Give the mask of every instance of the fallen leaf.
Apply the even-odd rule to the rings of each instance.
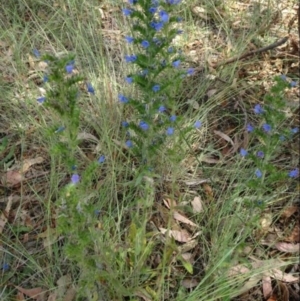
[[[4,228],[6,224],[8,219],[7,218],[7,217],[9,214],[11,207],[13,198],[11,197],[13,196],[9,196],[8,199],[5,210],[4,211],[0,216],[0,234],[2,233]]]
[[[163,201],[166,207],[169,209],[176,207],[177,205],[176,201],[171,199],[163,199]]]
[[[19,171],[15,170],[9,170],[3,177],[1,182],[9,187],[19,184],[23,179],[23,176]]]
[[[31,298],[35,300],[42,301],[46,300],[44,298],[46,291],[44,290],[40,287],[35,288],[31,289],[25,289],[21,287],[17,286],[15,287],[19,290],[18,291]]]
[[[186,278],[182,280],[181,283],[182,286],[189,289],[192,288],[196,287],[199,283],[199,280],[198,280],[194,278]]]
[[[181,222],[189,225],[194,227],[198,227],[198,225],[194,223],[184,216],[176,211],[173,214],[174,219],[175,219]]]
[[[281,217],[286,219],[290,217],[300,209],[296,206],[288,206],[290,207],[285,208],[281,215]]]
[[[278,269],[273,269],[268,272],[264,274],[267,276],[271,276],[270,277],[275,279],[278,280],[290,283],[291,282],[297,282],[299,281],[299,277],[296,277],[290,274],[285,273]]]
[[[280,242],[275,244],[276,249],[282,252],[289,253],[294,253],[299,252],[300,248],[300,243],[294,244],[282,242]]]
[[[233,141],[229,136],[222,132],[215,130],[214,129],[214,133],[222,138],[226,141],[228,142],[233,146],[234,146],[234,142]]]
[[[193,212],[198,213],[202,212],[203,210],[203,208],[200,196],[198,196],[194,198],[193,201],[191,201],[192,206],[193,210]]]
[[[23,293],[22,292],[18,292],[16,296],[16,301],[25,301],[25,297]]]
[[[185,230],[177,231],[179,230],[170,230],[163,228],[159,228],[160,232],[164,234],[168,233],[169,238],[170,237],[173,237],[176,241],[181,242],[187,242],[191,240],[191,237],[189,233]]]
[[[264,298],[266,299],[271,295],[272,291],[271,277],[267,276],[263,276],[262,279],[262,286]]]
[[[70,287],[67,291],[63,300],[64,301],[73,301],[76,296],[76,290],[72,287]]]
[[[58,298],[62,298],[65,294],[65,293],[72,282],[71,275],[69,274],[65,275],[64,275],[59,278],[56,283],[57,283],[57,286],[56,293],[58,297]]]
[[[20,170],[21,173],[26,173],[32,165],[37,164],[39,164],[43,162],[45,160],[41,157],[38,157],[34,159],[25,159],[22,164],[22,168]]]
[[[57,299],[57,297],[56,293],[51,293],[48,297],[47,301],[56,301]]]

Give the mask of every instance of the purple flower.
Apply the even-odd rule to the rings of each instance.
[[[74,64],[72,63],[70,63],[66,65],[65,69],[68,74],[71,74],[73,72],[74,68]]]
[[[167,23],[169,20],[169,16],[167,12],[163,10],[159,12],[159,16],[160,18],[163,23]]]
[[[299,175],[299,168],[298,168],[291,170],[288,174],[289,177],[292,178],[297,178]]]
[[[73,174],[71,177],[71,183],[75,185],[75,184],[79,183],[80,179],[80,176],[77,174]]]
[[[129,36],[125,36],[126,43],[127,42],[130,44],[134,42],[134,38]]]
[[[180,65],[181,61],[179,60],[177,60],[172,63],[173,67],[178,68]]]
[[[258,105],[255,105],[254,109],[253,109],[255,114],[263,114],[264,112],[264,111],[260,104],[256,104]]]
[[[246,128],[247,132],[253,132],[254,131],[254,127],[250,124],[247,124]]]
[[[157,84],[153,86],[152,89],[154,92],[158,92],[160,89],[160,85]]]
[[[197,120],[194,124],[194,127],[198,129],[202,126],[202,125],[201,121]]]
[[[261,178],[262,177],[262,173],[261,170],[257,169],[256,168],[255,174],[257,178]]]
[[[34,55],[36,58],[40,58],[40,56],[41,56],[39,51],[38,51],[35,47],[32,51]]]
[[[141,46],[144,48],[148,48],[150,44],[147,40],[143,40],[141,43]]]
[[[189,68],[187,71],[187,75],[193,75],[195,73],[195,69],[193,68]]]
[[[42,97],[38,97],[37,100],[38,102],[42,104],[43,103],[45,102],[46,98],[45,96],[40,96]]]
[[[137,59],[137,55],[127,55],[125,56],[125,60],[127,63],[131,63],[136,61]]]
[[[43,77],[43,82],[45,83],[49,81],[49,77],[45,74]]]
[[[90,84],[92,83],[88,83],[86,84],[87,86],[87,92],[94,95],[95,93],[95,91],[92,85]]]
[[[291,87],[296,87],[297,86],[297,82],[293,81],[291,81],[290,84]]]
[[[170,136],[174,134],[174,128],[172,127],[168,127],[166,133],[169,137]]]
[[[130,16],[133,12],[133,10],[131,9],[125,8],[123,9],[122,10],[122,11],[125,17],[126,16]]]
[[[133,82],[133,77],[126,77],[125,80],[128,84],[132,84]]]
[[[126,147],[130,148],[133,147],[133,144],[131,140],[127,140],[125,143]]]
[[[280,78],[284,81],[288,80],[287,79],[286,75],[282,74],[281,76],[280,74]]]
[[[123,95],[121,93],[120,95],[119,93],[118,98],[120,101],[120,102],[124,103],[128,103],[129,101],[129,99]]]
[[[165,111],[166,111],[166,110],[165,106],[161,105],[158,110],[161,114],[162,113]]]
[[[163,28],[164,24],[163,22],[156,22],[152,21],[150,24],[151,27],[157,31],[159,31]]]
[[[149,129],[149,125],[144,121],[140,121],[139,125],[142,130],[147,131]]]
[[[175,122],[177,118],[176,115],[172,115],[170,118],[170,120],[171,122]]]
[[[263,124],[262,127],[265,132],[268,133],[270,132],[272,128],[271,125],[267,124]]]
[[[97,162],[101,164],[102,163],[104,163],[106,159],[104,155],[101,155]]]
[[[295,134],[299,132],[299,128],[297,127],[293,128],[291,130],[292,135],[293,134]]]
[[[257,154],[256,152],[257,157],[262,158],[264,157],[264,152],[262,151],[257,151]]]
[[[243,157],[247,156],[248,152],[248,151],[243,148],[241,148],[240,151],[240,155]]]

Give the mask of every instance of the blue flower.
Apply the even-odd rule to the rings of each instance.
[[[240,151],[240,155],[243,157],[247,156],[248,152],[248,151],[243,148],[241,148]]]
[[[299,132],[299,128],[297,127],[293,128],[291,130],[292,135],[293,134],[295,134]]]
[[[40,56],[41,56],[39,51],[38,51],[35,47],[32,51],[35,57],[40,58]]]
[[[177,22],[179,23],[183,21],[183,18],[181,17],[177,17]]]
[[[166,111],[166,110],[165,106],[161,105],[158,110],[161,114],[162,113],[165,111]]]
[[[10,267],[8,263],[3,263],[2,268],[2,269],[4,272],[8,271]]]
[[[134,38],[129,36],[125,36],[125,40],[129,43],[130,43],[130,44],[134,42]]]
[[[161,41],[161,40],[156,37],[155,37],[152,39],[153,41],[156,45],[156,46],[160,46],[162,42]]]
[[[271,125],[265,123],[265,124],[262,125],[263,130],[267,133],[269,133],[272,129]]]
[[[177,60],[172,63],[173,67],[178,68],[180,65],[181,61],[179,60]]]
[[[149,70],[147,69],[145,69],[141,71],[141,75],[144,76],[146,76],[149,72]]]
[[[176,5],[180,3],[182,1],[180,0],[166,0],[166,3],[172,5]]]
[[[291,87],[296,87],[297,86],[297,82],[293,81],[291,81],[290,84]]]
[[[195,69],[193,68],[189,68],[187,71],[187,75],[193,75],[195,73]]]
[[[64,131],[65,130],[65,126],[61,126],[54,132],[56,133],[60,133]]]
[[[125,61],[128,63],[135,62],[137,59],[137,55],[126,55],[125,57]]]
[[[124,103],[128,103],[129,101],[129,99],[123,95],[121,93],[120,95],[119,93],[118,98],[120,101],[120,102]]]
[[[157,11],[157,7],[150,7],[149,11],[152,15],[153,14]]]
[[[151,27],[157,31],[159,31],[163,28],[164,24],[163,22],[156,22],[152,21],[150,24]]]
[[[133,144],[131,140],[127,140],[125,143],[126,147],[130,148],[133,147]]]
[[[254,131],[254,127],[250,124],[247,124],[246,128],[247,132],[253,132]]]
[[[168,127],[166,131],[166,133],[169,137],[170,136],[174,134],[174,128],[172,127]]]
[[[280,78],[284,81],[288,80],[287,79],[286,75],[282,74],[281,76],[280,74]]]
[[[264,112],[264,111],[260,104],[259,104],[255,105],[255,106],[253,110],[255,114],[263,114]]]
[[[123,9],[122,10],[122,11],[125,17],[126,16],[130,16],[133,12],[133,10],[131,9],[125,8]]]
[[[163,10],[159,12],[159,16],[160,18],[163,23],[167,23],[169,20],[169,16],[167,12]]]
[[[141,129],[145,131],[149,129],[149,125],[144,121],[140,121],[139,125]]]
[[[170,47],[167,49],[168,53],[173,53],[174,51],[174,47]]]
[[[262,158],[264,157],[264,152],[262,151],[257,151],[257,154],[256,152],[257,157]]]
[[[42,97],[38,97],[37,100],[38,102],[42,104],[43,103],[45,102],[46,98],[45,96],[40,96]]]
[[[177,30],[177,34],[179,35],[183,33],[183,30],[179,30],[181,29]]]
[[[282,134],[279,138],[280,141],[285,141],[286,139],[287,138],[283,135]]]
[[[160,85],[157,84],[153,86],[152,89],[154,92],[158,92],[160,89]]]
[[[299,168],[298,168],[291,170],[288,174],[289,177],[292,178],[297,178],[299,175]]]
[[[133,82],[133,77],[126,77],[125,80],[128,84],[132,84]]]
[[[95,91],[91,83],[87,83],[86,86],[87,84],[87,92],[94,95],[95,93]]]
[[[72,63],[70,63],[66,65],[65,69],[68,74],[71,74],[73,72],[74,68],[74,64]]]
[[[77,174],[73,174],[71,177],[71,183],[75,185],[75,184],[79,183],[80,179],[80,176]]]
[[[159,5],[159,0],[152,0],[151,3],[154,7],[158,7]]]
[[[260,169],[256,169],[255,174],[257,178],[261,178],[262,177],[262,173]]]
[[[49,81],[49,77],[45,74],[43,76],[43,82],[45,83]]]
[[[201,121],[197,120],[194,124],[194,127],[198,129],[202,126],[202,125]]]
[[[122,123],[121,123],[124,128],[127,128],[129,125],[130,124],[126,121],[122,121]]]
[[[101,155],[97,162],[101,164],[102,163],[104,163],[106,159],[104,155]]]
[[[128,0],[128,2],[132,5],[136,4],[138,0]]]
[[[171,122],[175,122],[177,118],[176,115],[172,115],[170,118],[170,120]]]
[[[143,48],[147,48],[151,45],[150,44],[147,40],[143,40],[141,43],[141,45]]]

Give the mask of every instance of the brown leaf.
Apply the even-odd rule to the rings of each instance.
[[[234,146],[234,142],[233,141],[229,136],[222,132],[215,130],[214,129],[214,133],[222,138],[226,141],[228,142],[233,146]]]
[[[191,240],[191,237],[189,233],[185,230],[177,231],[179,230],[169,230],[164,228],[160,228],[158,229],[162,232],[161,233],[165,234],[167,233],[169,237],[173,237],[176,241],[183,242],[187,242]]]
[[[175,219],[181,222],[189,225],[194,227],[198,227],[198,225],[194,223],[184,216],[176,211],[174,211],[173,215],[174,219]]]
[[[300,209],[296,206],[290,206],[286,208],[284,208],[286,209],[282,212],[281,217],[286,219],[290,217]]]
[[[76,296],[76,290],[72,287],[70,287],[67,291],[63,300],[64,301],[73,301]]]
[[[200,196],[198,196],[194,198],[192,202],[191,200],[191,203],[193,208],[193,212],[198,213],[202,212],[203,210],[203,208]]]
[[[22,173],[26,173],[32,165],[37,164],[39,164],[43,162],[45,160],[41,157],[38,157],[34,159],[25,159],[23,162],[22,167],[20,171]]]
[[[271,279],[269,276],[263,276],[262,281],[262,286],[264,298],[266,299],[270,296],[272,292],[272,288]]]
[[[278,280],[290,283],[291,282],[297,282],[299,281],[299,277],[296,277],[290,274],[285,273],[278,269],[273,269],[268,272],[264,274],[271,277],[277,280]]]
[[[6,174],[2,179],[2,183],[7,185],[9,187],[19,184],[23,179],[23,176],[19,171],[15,170],[8,170]]]
[[[294,253],[299,252],[300,248],[300,243],[296,244],[292,244],[283,242],[280,242],[275,244],[276,249],[282,252],[289,253]]]
[[[21,287],[17,286],[15,287],[19,290],[18,291],[31,298],[35,300],[42,301],[46,300],[45,299],[45,292],[47,292],[40,287],[35,288],[31,289],[25,289]]]
[[[199,284],[200,281],[194,278],[186,278],[182,280],[181,283],[182,286],[189,289],[195,287]]]
[[[25,301],[25,297],[23,293],[22,292],[18,292],[16,296],[16,301]]]

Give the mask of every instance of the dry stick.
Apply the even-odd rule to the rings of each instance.
[[[259,49],[247,52],[244,54],[240,56],[236,56],[229,59],[216,64],[216,65],[212,67],[216,68],[239,60],[241,60],[247,57],[263,52],[273,49],[285,43],[290,38],[287,36],[280,40],[269,45],[265,47],[259,48]],[[195,68],[197,69],[194,71],[200,72],[204,71],[205,68],[203,67],[199,68]]]

